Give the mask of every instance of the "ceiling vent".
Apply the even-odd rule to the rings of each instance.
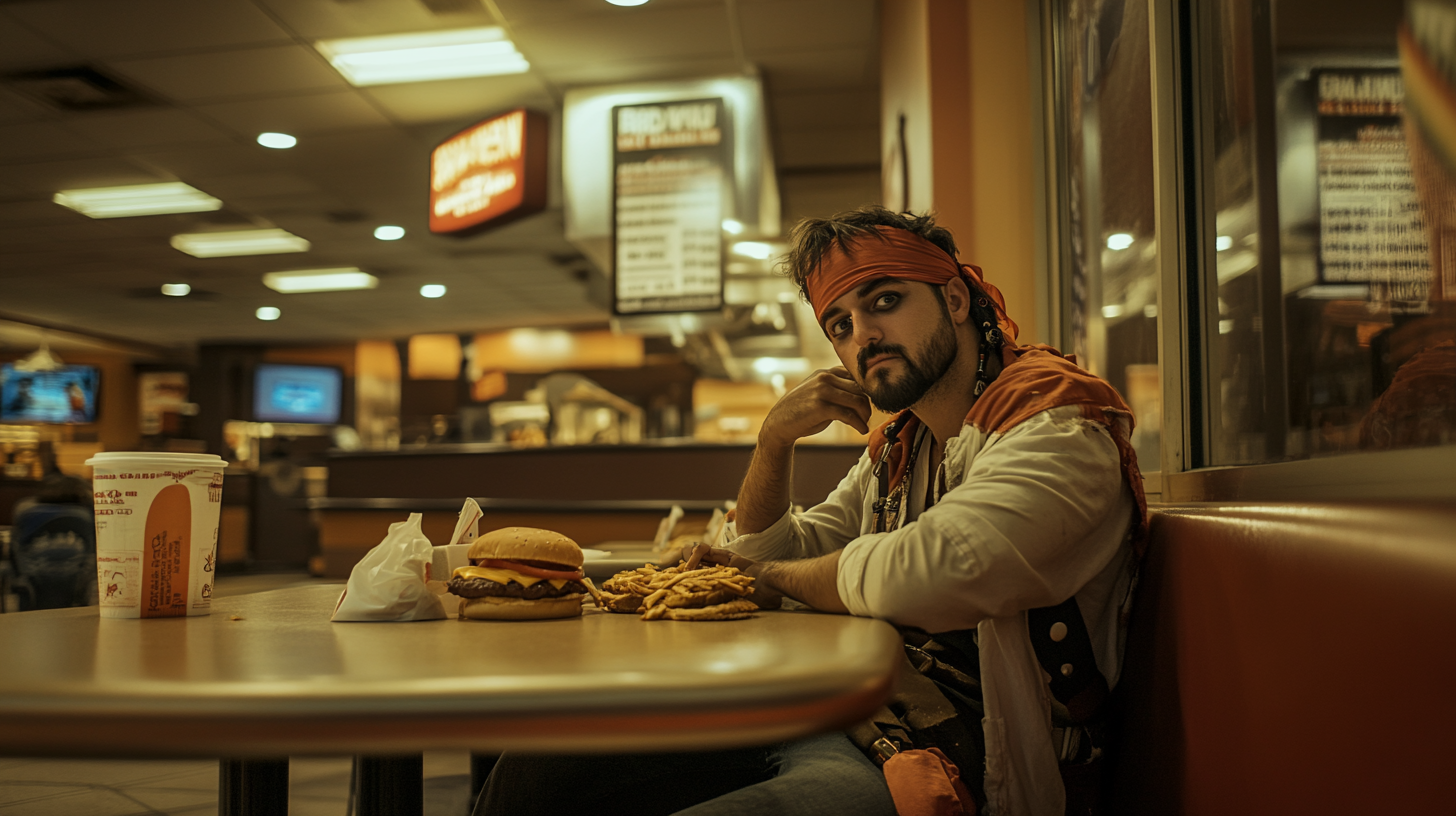
[[[40,102],[54,109],[67,112],[80,112],[150,106],[156,103],[140,92],[88,66],[82,66],[16,73],[4,76],[0,81],[8,88]]]

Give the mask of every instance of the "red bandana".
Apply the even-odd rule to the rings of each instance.
[[[984,293],[992,303],[1001,329],[1009,342],[1015,342],[1019,328],[1007,315],[1003,297],[996,287],[985,281],[979,267],[959,263],[938,246],[906,230],[878,225],[874,233],[854,239],[848,248],[836,245],[827,252],[806,281],[809,299],[819,320],[833,302],[846,293],[871,280],[886,277],[943,285],[959,275],[965,278],[973,293]]]

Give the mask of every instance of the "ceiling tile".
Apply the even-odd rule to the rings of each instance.
[[[550,110],[555,105],[542,82],[530,74],[511,75],[392,85],[374,86],[364,90],[393,116],[404,123],[420,123],[459,120],[462,127],[469,123],[515,107],[530,106]]]
[[[174,101],[221,100],[230,97],[347,88],[347,83],[319,54],[304,46],[291,45],[119,61],[109,64],[118,72]]]
[[[865,49],[837,49],[810,53],[780,53],[760,55],[753,60],[761,67],[774,91],[791,93],[807,91],[857,89],[878,86],[878,66],[875,54]]]
[[[248,172],[266,172],[278,168],[278,162],[273,151],[255,144],[240,144],[235,142],[206,145],[192,145],[155,149],[151,148],[129,151],[127,155],[137,163],[204,189],[203,182],[212,176],[225,176]]]
[[[547,25],[522,23],[513,27],[517,45],[533,66],[547,72],[585,64],[619,61],[627,56],[646,60],[672,58],[696,58],[733,55],[726,9],[716,4],[661,8],[648,13],[645,6],[639,14],[622,15],[610,14],[576,16]]]
[[[281,172],[252,172],[228,176],[211,176],[207,178],[208,192],[226,201],[235,201],[241,198],[257,196],[306,194],[316,192],[318,187],[306,179],[291,173]]]
[[[181,49],[203,49],[290,40],[290,35],[248,0],[125,0],[53,0],[49,2],[12,4],[6,8],[15,18],[54,41],[93,58],[175,51]]]
[[[198,143],[229,142],[233,137],[225,132],[184,111],[171,109],[152,109],[148,110],[112,113],[100,112],[68,117],[62,121],[66,129],[83,136],[95,143],[110,148],[127,149]]]
[[[220,123],[234,132],[251,140],[261,132],[276,131],[298,136],[326,131],[390,126],[390,120],[357,91],[349,89],[324,93],[202,105],[195,108],[198,112]]]
[[[29,194],[43,194],[48,198],[54,192],[65,189],[134,184],[141,184],[172,180],[164,174],[146,169],[124,159],[108,158],[87,158],[59,161],[45,161],[6,166],[0,174],[11,187]]]
[[[665,81],[741,74],[742,65],[732,56],[702,58],[641,60],[636,59],[563,66],[547,72],[548,78],[560,88],[656,81]]]
[[[27,201],[0,201],[0,223],[8,225],[57,223],[63,225],[75,225],[77,214],[70,210],[55,204],[47,198]]]
[[[864,46],[877,44],[878,35],[875,3],[871,0],[770,0],[764,3],[745,0],[736,4],[745,49],[751,59],[757,52],[790,50],[801,53],[814,50]]]
[[[49,122],[31,122],[15,124],[0,125],[0,166],[22,160],[69,155],[94,151],[90,141],[68,132],[57,124]]]
[[[834,127],[879,127],[881,113],[879,94],[856,91],[826,91],[773,94],[770,98],[770,111],[775,129],[782,131]]]
[[[0,11],[0,72],[7,72],[43,68],[72,62],[72,54],[24,25],[9,11]]]
[[[776,144],[778,152],[775,157],[780,169],[800,167],[829,167],[841,165],[862,166],[880,163],[880,128],[870,127],[801,130],[780,132]]]
[[[487,26],[495,24],[495,20],[482,4],[474,11],[436,15],[422,3],[387,0],[256,0],[298,35],[310,40],[327,39]]]
[[[36,102],[22,95],[0,87],[0,123],[27,121],[55,118],[55,114]]]
[[[8,251],[24,251],[26,246],[54,242],[70,242],[94,240],[113,240],[123,236],[123,232],[116,229],[106,220],[86,219],[82,221],[67,219],[66,221],[47,224],[14,224],[8,221],[0,222],[0,244],[6,247]]]

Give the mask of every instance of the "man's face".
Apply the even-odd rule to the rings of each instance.
[[[879,410],[892,413],[911,407],[948,371],[959,353],[955,333],[944,304],[931,284],[882,277],[842,296],[824,313],[821,326],[842,362]]]

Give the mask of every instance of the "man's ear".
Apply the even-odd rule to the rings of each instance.
[[[971,312],[971,292],[964,280],[957,276],[943,285],[942,289],[945,305],[953,324],[958,325],[969,321]]]

